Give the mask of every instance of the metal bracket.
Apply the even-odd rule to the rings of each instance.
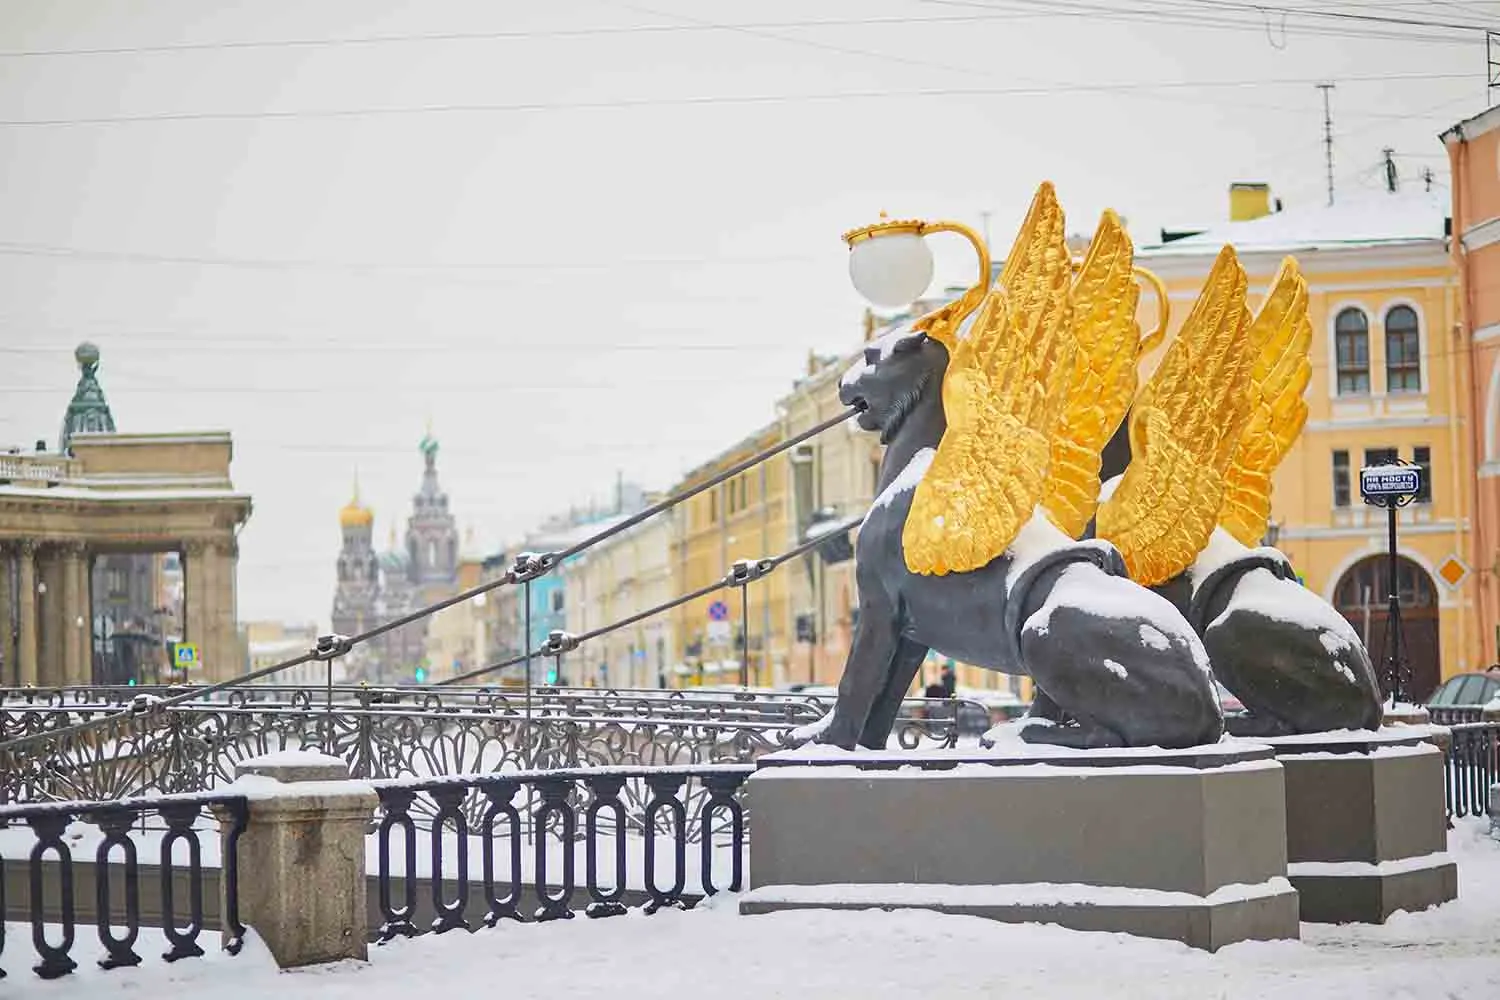
[[[726,585],[742,587],[769,574],[775,567],[775,561],[766,557],[758,560],[737,560],[732,566],[725,579]]]
[[[557,656],[575,650],[580,645],[580,641],[576,635],[562,630],[551,630],[546,641],[538,651],[538,655],[545,656]]]
[[[352,650],[353,644],[350,637],[334,633],[319,636],[312,651],[314,658],[319,661],[327,661],[347,654]]]
[[[554,553],[541,554],[528,552],[517,554],[511,573],[514,582],[521,583],[544,575],[551,571],[557,564],[557,559]]]

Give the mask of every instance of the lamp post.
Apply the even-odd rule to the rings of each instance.
[[[1393,706],[1401,703],[1402,683],[1409,670],[1406,660],[1400,616],[1397,537],[1397,509],[1411,503],[1420,492],[1422,471],[1416,464],[1393,463],[1361,468],[1360,487],[1365,504],[1386,508],[1388,523],[1388,605],[1385,638],[1384,672],[1388,679],[1390,701]]]

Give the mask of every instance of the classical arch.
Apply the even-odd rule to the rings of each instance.
[[[1397,555],[1397,592],[1400,606],[1402,631],[1410,668],[1411,690],[1402,694],[1408,700],[1421,701],[1428,697],[1440,681],[1439,614],[1439,591],[1431,575],[1417,562],[1405,556]],[[1363,638],[1384,687],[1388,681],[1383,675],[1388,617],[1389,557],[1385,555],[1370,555],[1353,564],[1338,579],[1333,592],[1333,604]]]

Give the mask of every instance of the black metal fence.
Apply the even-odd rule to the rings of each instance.
[[[711,765],[695,767],[619,768],[461,776],[430,780],[375,782],[382,814],[377,830],[379,941],[423,933],[422,912],[432,916],[425,928],[435,932],[495,925],[502,920],[555,920],[574,916],[574,897],[581,888],[587,896],[582,912],[591,917],[616,915],[638,901],[648,913],[722,891],[739,891],[743,885],[747,826],[739,791],[754,765]],[[533,807],[533,864],[526,870],[518,797]],[[433,805],[433,823],[424,833],[414,816],[417,803],[425,799]],[[696,841],[697,880],[689,886],[689,844]],[[642,810],[627,808],[632,789],[645,794]],[[580,884],[577,860],[580,846],[585,859]],[[471,851],[479,852],[477,879],[471,865]],[[430,862],[422,872],[418,857]]]
[[[211,922],[224,931],[224,949],[237,954],[246,934],[238,913],[237,849],[249,814],[243,795],[207,794],[118,801],[49,803],[0,808],[0,945],[0,978],[5,977],[7,961],[19,950],[5,932],[5,922],[30,923],[30,944],[37,960],[32,970],[41,978],[54,980],[77,969],[79,910],[90,910],[103,955],[97,962],[104,969],[135,966],[143,960],[137,949],[142,926],[160,927],[168,947],[161,957],[168,962],[205,954],[199,938]],[[142,861],[133,835],[149,818],[162,825],[158,859]],[[69,827],[80,822],[95,828],[100,836],[91,858],[74,856]],[[222,877],[205,878],[202,835],[222,842]],[[218,842],[211,853],[220,855]]]
[[[1500,779],[1500,723],[1460,723],[1449,728],[1451,741],[1445,760],[1445,797],[1449,816],[1460,818],[1487,814],[1489,788]]]
[[[123,716],[114,698],[131,689],[55,689],[22,695],[0,690],[0,736],[27,736],[14,750],[0,750],[0,803],[107,799],[206,791],[229,782],[240,760],[288,749],[314,749],[345,759],[355,778],[387,779],[543,769],[743,763],[785,746],[796,730],[821,718],[831,707],[831,698],[760,692],[671,692],[659,690],[537,689],[529,700],[514,690],[490,688],[423,690],[354,687],[315,692],[307,688],[243,689]],[[982,731],[990,720],[983,707],[974,702],[908,700],[894,735],[907,748],[955,746],[962,732]],[[78,727],[93,712],[108,720],[100,727]]]

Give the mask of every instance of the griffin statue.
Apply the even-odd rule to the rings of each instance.
[[[1265,735],[1377,726],[1381,716],[1379,686],[1360,638],[1333,608],[1299,584],[1283,554],[1258,545],[1268,523],[1272,474],[1299,434],[1308,413],[1302,395],[1310,374],[1307,288],[1294,259],[1286,258],[1254,316],[1247,307],[1247,276],[1233,248],[1222,248],[1199,298],[1144,388],[1137,372],[1167,324],[1143,339],[1135,316],[1140,293],[1132,243],[1115,213],[1105,212],[1082,262],[1072,260],[1054,188],[1042,184],[994,286],[981,242],[981,281],[951,304],[875,339],[841,382],[841,398],[886,445],[875,500],[857,536],[858,625],[833,712],[815,727],[815,740],[842,746],[884,747],[905,693],[929,650],[984,668],[1032,677],[1038,693],[1021,736],[1028,741],[1077,747],[1190,746],[1217,741],[1226,730],[1213,679],[1235,693],[1247,710],[1228,724],[1236,734]],[[924,223],[882,223],[845,235],[850,247],[894,233],[921,234]]]

